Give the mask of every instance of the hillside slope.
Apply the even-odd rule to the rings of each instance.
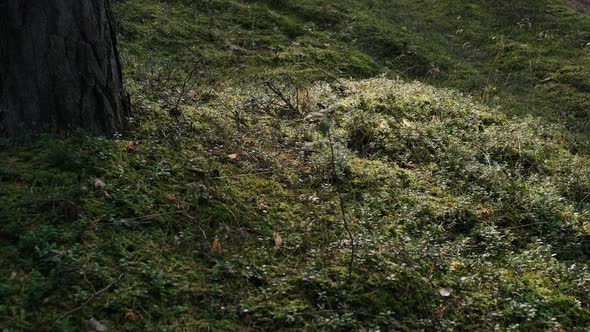
[[[590,17],[578,14],[561,0],[543,0],[532,2],[525,0],[488,2],[483,0],[456,1],[408,0],[336,1],[315,0],[293,1],[208,1],[201,4],[181,1],[166,4],[145,0],[125,2],[118,7],[125,47],[133,63],[143,59],[163,61],[183,53],[190,59],[197,53],[214,79],[241,77],[245,81],[251,80],[251,76],[269,76],[285,72],[306,79],[326,79],[334,75],[341,77],[371,77],[377,73],[387,72],[393,78],[418,79],[438,86],[455,88],[473,94],[485,102],[500,106],[509,114],[530,114],[563,124],[575,132],[587,132],[590,94],[587,83],[590,78]],[[580,139],[578,149],[586,150],[586,139]]]
[[[115,3],[127,86],[132,95],[134,114],[129,131],[114,139],[94,138],[79,132],[66,140],[44,139],[25,147],[10,147],[0,154],[0,330],[80,330],[91,315],[113,330],[320,330],[324,331],[441,330],[586,331],[590,326],[590,162],[584,142],[587,64],[588,19],[557,1],[496,1],[494,7],[481,0],[263,1],[182,1],[128,0]]]

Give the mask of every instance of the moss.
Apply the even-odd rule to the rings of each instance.
[[[586,96],[588,20],[553,0],[499,2],[492,6],[479,0],[430,2],[418,1],[208,1],[203,2],[135,0],[115,3],[127,86],[135,103],[129,132],[115,139],[88,137],[81,133],[62,141],[44,139],[35,144],[0,150],[0,299],[0,330],[79,330],[86,316],[103,320],[111,329],[140,330],[345,330],[358,329],[443,330],[480,329],[583,330],[590,325],[588,306],[588,189],[590,185],[583,136],[570,134],[584,126]],[[294,102],[299,99],[301,115],[291,113],[264,84],[270,81]],[[347,280],[352,245],[342,222],[341,201],[356,244],[351,280]],[[178,101],[181,115],[173,118],[168,111]],[[410,82],[416,78],[433,84]],[[185,79],[192,87],[182,89]]]

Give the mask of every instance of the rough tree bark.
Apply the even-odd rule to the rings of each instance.
[[[94,133],[109,135],[124,129],[129,110],[129,99],[123,88],[121,70],[116,43],[116,35],[109,0],[0,0],[0,137],[11,138],[43,132],[64,136],[76,128],[81,128]]]

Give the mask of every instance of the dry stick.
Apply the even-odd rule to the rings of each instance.
[[[296,92],[296,103],[295,108],[298,112],[299,110],[299,86],[296,84],[295,83],[293,79],[290,75],[287,75],[287,77],[292,87],[294,87]]]
[[[157,217],[170,215],[183,213],[181,212],[183,211],[170,211],[172,212],[167,212],[152,214],[142,216],[133,218],[121,219],[121,220],[126,222],[130,221],[141,220],[152,219]]]
[[[301,114],[300,113],[299,109],[295,107],[287,97],[277,88],[270,82],[266,82],[265,85],[279,97],[291,111],[297,114]]]
[[[349,226],[347,218],[343,199],[342,194],[339,190],[337,190],[339,201],[340,208],[343,221],[344,228],[348,234],[351,244],[351,254],[349,263],[348,276],[348,281],[350,281],[352,277],[352,273],[354,265],[355,251],[355,245],[354,236]],[[333,177],[336,178],[337,176],[335,162],[335,156],[332,139],[331,133],[329,128],[327,134],[328,137],[331,156],[331,162]]]
[[[118,277],[118,278],[102,289],[96,292],[84,302],[84,303],[77,307],[63,314],[55,320],[54,324],[58,321],[62,319],[71,314],[80,310],[93,300],[102,293],[106,292],[108,290],[122,279],[124,275],[122,272]]]
[[[577,207],[580,208],[582,207],[582,202],[583,204],[585,200],[589,197],[590,197],[590,193],[589,193],[585,195],[579,203],[577,203]]]
[[[178,98],[174,107],[174,109],[178,109],[182,100],[182,98],[186,92],[186,87],[189,81],[193,76],[197,68],[193,67],[191,71],[188,73],[183,82],[179,94]],[[191,87],[191,88],[194,87],[194,83]]]
[[[319,69],[323,74],[332,79],[336,81],[339,85],[343,86],[344,84],[344,82],[334,75],[331,74],[327,72],[322,68],[318,68],[320,67],[316,68]]]

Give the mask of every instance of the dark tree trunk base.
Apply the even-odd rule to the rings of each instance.
[[[44,132],[64,136],[76,129],[80,128],[93,133],[110,135],[123,130],[129,113],[129,100],[122,84],[121,69],[116,44],[116,34],[108,0],[11,0],[0,2],[0,137],[13,138]]]

